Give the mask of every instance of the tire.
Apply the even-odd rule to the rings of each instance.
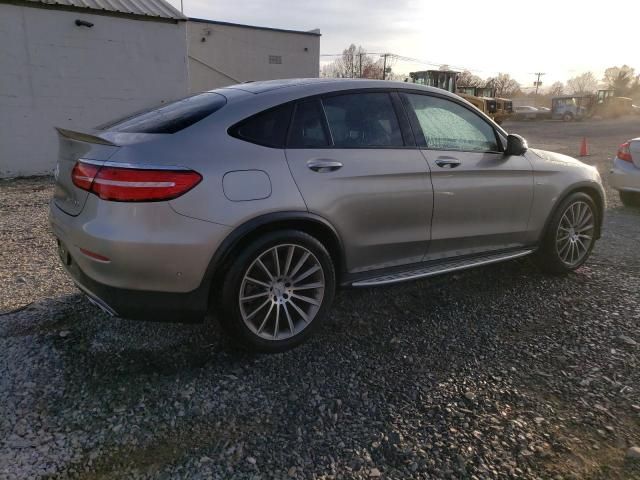
[[[573,114],[569,113],[565,113],[562,118],[564,120],[562,121],[568,122],[573,120]]]
[[[589,195],[581,192],[577,192],[568,196],[553,213],[548,225],[536,257],[538,265],[545,271],[551,273],[567,273],[576,269],[583,265],[588,258],[595,244],[598,218],[598,214],[595,204]]]
[[[336,287],[335,269],[330,255],[325,247],[315,238],[303,232],[292,230],[286,230],[268,233],[252,242],[238,254],[226,274],[222,288],[220,321],[222,325],[238,343],[250,349],[267,353],[283,352],[302,343],[318,328],[332,303]]]
[[[620,191],[619,193],[620,199],[623,204],[628,207],[640,207],[640,193],[632,192],[628,192]]]

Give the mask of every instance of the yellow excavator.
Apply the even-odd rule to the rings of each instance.
[[[499,125],[513,114],[513,104],[512,100],[495,96],[495,89],[492,87],[483,87],[461,86],[458,85],[456,88],[458,95],[465,97],[472,96],[471,97],[488,99],[490,101],[494,99],[496,103],[495,112],[492,117]]]
[[[448,70],[428,70],[424,71],[411,72],[410,77],[413,83],[440,88],[459,95],[496,121],[499,124],[511,114],[512,110],[512,104],[511,100],[505,99],[497,99],[493,97],[494,90],[489,87],[479,87],[457,86],[457,78],[460,72]],[[500,103],[501,109],[497,108]]]
[[[628,97],[615,96],[615,90],[611,89],[602,89],[597,91],[591,114],[605,118],[614,118],[632,113],[633,112],[632,99]]]

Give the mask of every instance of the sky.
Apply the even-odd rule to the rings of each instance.
[[[240,0],[233,2],[218,0],[184,0],[184,11],[187,16],[270,27],[300,30],[320,29],[322,34],[320,48],[322,55],[339,53],[353,43],[371,52],[388,52],[415,59],[420,62],[396,62],[392,69],[398,73],[435,68],[444,63],[456,70],[467,69],[484,78],[503,72],[508,73],[526,87],[533,87],[534,72],[544,72],[543,87],[592,70],[600,80],[606,67],[628,64],[640,72],[640,24],[640,2],[636,0],[609,0],[605,2],[593,2],[570,0],[544,0],[530,1],[514,0],[458,1],[370,0]],[[172,4],[180,10],[180,0],[168,0]],[[321,57],[321,62],[329,61],[331,57]]]

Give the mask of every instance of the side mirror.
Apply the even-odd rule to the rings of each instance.
[[[528,148],[528,144],[526,140],[522,136],[515,134],[509,134],[507,138],[507,146],[505,151],[505,155],[521,155],[525,153]]]

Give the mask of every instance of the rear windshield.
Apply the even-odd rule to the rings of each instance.
[[[207,92],[179,100],[150,111],[136,114],[100,127],[99,129],[119,132],[138,133],[171,134],[187,128],[218,110],[226,104],[226,98],[222,95],[211,92]]]

